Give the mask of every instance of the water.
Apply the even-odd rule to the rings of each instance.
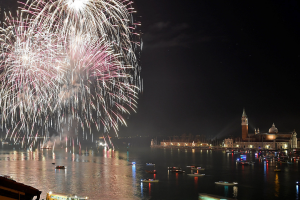
[[[235,161],[239,154],[227,154],[225,151],[172,149],[157,149],[146,147],[131,147],[128,152],[126,148],[121,147],[117,150],[109,151],[88,147],[82,149],[56,148],[54,153],[50,150],[29,151],[0,148],[0,173],[12,176],[17,181],[34,187],[42,191],[41,199],[45,199],[46,193],[51,191],[74,194],[81,196],[87,196],[91,199],[186,199],[198,199],[198,193],[206,193],[230,197],[236,196],[237,199],[299,199],[299,189],[295,182],[300,180],[299,173],[299,164],[295,162],[291,165],[283,164],[278,165],[282,172],[274,172],[276,162],[267,162],[256,160],[254,165],[244,166],[237,165]],[[184,174],[175,174],[167,171],[167,166],[179,166],[188,173],[192,172],[185,166],[196,165],[206,168],[200,173],[206,173],[204,177],[191,177]],[[238,186],[221,186],[213,183],[220,180],[239,182]],[[159,179],[159,183],[147,183],[141,184],[140,180],[146,178],[154,178]],[[55,170],[53,164],[67,166],[67,170]],[[147,174],[144,170],[152,170],[157,169],[157,175]],[[151,162],[157,164],[154,166],[146,166],[145,162]],[[254,155],[247,154],[248,158],[255,159]],[[134,160],[137,165],[130,165]]]

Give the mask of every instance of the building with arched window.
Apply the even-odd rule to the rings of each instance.
[[[246,113],[244,108],[241,119],[242,132],[241,137],[242,135],[242,140],[234,143],[233,147],[243,148],[264,149],[288,149],[290,148],[295,149],[299,146],[299,142],[297,138],[297,134],[295,130],[290,132],[279,132],[274,123],[273,123],[268,132],[260,132],[259,128],[254,130],[254,133],[249,133],[248,130],[248,119]]]

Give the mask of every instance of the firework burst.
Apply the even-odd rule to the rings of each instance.
[[[53,128],[62,135],[64,124],[70,127],[75,123],[75,134],[80,129],[90,129],[90,134],[93,126],[99,131],[106,132],[113,128],[117,134],[119,123],[126,125],[123,115],[128,114],[137,107],[137,96],[141,89],[140,70],[136,56],[139,51],[139,43],[134,41],[139,38],[133,31],[138,23],[134,24],[130,19],[132,11],[131,2],[120,1],[62,0],[56,1],[28,1],[22,8],[23,13],[16,20],[11,17],[7,17],[5,28],[1,28],[1,84],[0,93],[1,97],[0,104],[2,113],[2,125],[7,131],[6,137],[14,138],[16,142],[26,143],[31,145],[35,142],[38,135],[49,139],[49,127]]]

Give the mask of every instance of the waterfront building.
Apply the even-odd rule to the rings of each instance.
[[[297,134],[295,130],[290,132],[279,132],[274,123],[272,125],[268,132],[260,132],[259,128],[254,130],[254,133],[248,133],[248,119],[246,114],[245,109],[243,109],[242,118],[241,116],[242,136],[242,140],[240,141],[236,141],[233,146],[234,147],[242,148],[267,149],[288,149],[290,148],[295,149],[299,146],[299,142],[297,138]]]
[[[203,148],[208,147],[206,148],[210,147],[210,144],[206,143],[196,142],[192,141],[194,142],[185,142],[169,141],[164,141],[160,143],[160,146],[167,147],[205,147]]]
[[[223,147],[233,148],[233,139],[229,138],[227,139],[225,139],[223,145]]]

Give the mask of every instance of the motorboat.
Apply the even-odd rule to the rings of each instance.
[[[151,166],[156,165],[153,163],[146,163],[146,165]]]
[[[56,166],[55,169],[66,169],[66,167],[64,166]]]
[[[185,167],[191,168],[195,168],[195,166],[187,166]]]
[[[53,147],[42,147],[39,149],[53,149]]]
[[[184,173],[186,172],[180,169],[174,169],[176,170],[171,170],[171,172],[176,173]]]
[[[238,163],[241,165],[249,165],[251,163],[247,161],[239,161]]]
[[[156,174],[157,173],[156,170],[146,170],[145,169],[146,173],[152,174]]]
[[[230,182],[222,181],[218,181],[220,182],[215,182],[215,184],[220,185],[229,186],[238,185],[238,183],[236,182]]]
[[[205,174],[195,173],[191,174],[186,174],[189,176],[198,176],[196,177],[201,176],[205,176]]]
[[[72,194],[68,194],[58,193],[50,191],[51,192],[48,192],[46,196],[46,200],[51,200],[64,199],[68,200],[66,199],[79,200],[84,200],[89,198],[87,197],[80,197],[74,194],[70,195]]]
[[[205,170],[205,168],[199,167],[197,167],[197,170]]]
[[[181,170],[181,168],[179,167],[168,167],[168,170]]]
[[[141,179],[141,182],[146,183],[159,182],[159,180],[155,179]]]
[[[280,172],[282,170],[280,169],[276,166],[276,169],[275,167],[274,172]]]

